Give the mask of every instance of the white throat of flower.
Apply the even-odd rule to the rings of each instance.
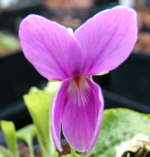
[[[68,27],[67,30],[68,31],[70,35],[74,36],[74,33],[72,28],[70,27]]]

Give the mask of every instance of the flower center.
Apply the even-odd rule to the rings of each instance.
[[[75,78],[73,79],[76,85],[79,87],[80,85],[81,80],[83,79],[82,76],[75,76],[77,77],[73,77]]]
[[[78,92],[84,89],[84,91],[87,87],[88,89],[88,85],[87,81],[86,76],[82,75],[77,75],[79,76],[76,76],[73,78],[72,79],[70,83],[71,83],[68,91],[70,92],[74,91],[78,91]]]

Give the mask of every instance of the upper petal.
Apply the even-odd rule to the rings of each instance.
[[[21,43],[25,57],[31,62],[39,73],[48,79],[62,80],[66,78],[71,77],[80,73],[80,69],[82,58],[80,49],[73,35],[70,34],[65,27],[62,26],[43,17],[36,15],[29,15],[24,19],[20,25],[19,31],[19,35],[21,42]]]
[[[136,41],[137,37],[137,19],[135,11],[126,7],[120,6],[114,8],[106,10],[97,14],[76,30],[75,35],[76,38],[79,42],[82,49],[84,53],[84,73],[89,74],[95,74],[105,72],[112,70],[118,66],[128,57],[132,50]]]
[[[52,122],[56,122],[60,114],[63,105],[63,110],[61,113],[61,117],[59,120],[59,126],[56,126],[56,123],[52,126],[56,131],[58,127],[59,129],[59,135],[60,133],[60,123],[62,123],[62,130],[65,137],[68,143],[74,148],[78,151],[81,152],[90,151],[93,147],[96,142],[97,136],[99,135],[101,120],[102,122],[103,110],[103,99],[102,94],[100,89],[94,82],[89,79],[86,79],[79,87],[74,84],[73,81],[65,81],[62,86],[56,99],[54,107],[55,109],[54,118],[55,120]]]

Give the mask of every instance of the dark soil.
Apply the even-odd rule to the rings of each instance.
[[[23,144],[19,144],[20,156],[21,157],[30,157],[30,156],[27,146]],[[68,154],[70,151],[70,149],[68,145],[66,143],[64,146],[63,144],[63,149],[64,151],[60,153],[59,154],[60,157],[63,155]],[[38,157],[42,157],[42,155],[40,149],[36,149],[35,152],[35,156]]]
[[[19,144],[20,153],[20,157],[30,157],[30,156],[27,146],[23,144]],[[66,144],[63,145],[63,149],[64,151],[60,153],[59,152],[59,157],[61,157],[63,155],[69,154],[70,152],[70,147]],[[36,149],[35,152],[35,156],[38,157],[42,157],[42,155],[40,149]],[[95,155],[91,155],[90,157],[97,157]]]

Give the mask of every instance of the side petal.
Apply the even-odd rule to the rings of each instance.
[[[55,98],[54,101],[52,109],[51,118],[51,131],[53,138],[54,142],[56,146],[59,151],[62,151],[61,142],[61,136],[60,138],[61,131],[62,119],[66,103],[65,96],[66,98],[66,90],[67,90],[69,86],[69,82],[67,81],[65,81],[62,85]]]
[[[132,50],[136,41],[137,37],[137,21],[136,12],[132,9],[126,8],[128,7],[119,6],[101,12],[97,14],[76,30],[75,35],[76,38],[79,42],[82,49],[84,53],[85,62],[84,65],[84,73],[87,74],[94,74],[106,72],[110,71],[114,69],[122,63],[128,57]]]
[[[96,140],[99,134],[102,119],[103,113],[103,97],[100,89],[94,82],[89,79],[86,79],[78,89],[78,87],[76,88],[70,81],[70,84],[64,93],[67,94],[62,97],[60,97],[56,99],[61,99],[61,103],[66,103],[65,108],[63,112],[62,123],[62,130],[65,137],[68,143],[79,152],[84,152],[89,151],[92,149],[96,142]]]
[[[25,57],[30,61],[39,73],[48,79],[58,80],[62,80],[75,75],[79,74],[82,59],[81,54],[80,48],[75,40],[74,36],[69,33],[66,28],[62,26],[43,17],[36,15],[29,15],[24,19],[20,25],[19,31],[19,35],[21,42],[21,43]]]

